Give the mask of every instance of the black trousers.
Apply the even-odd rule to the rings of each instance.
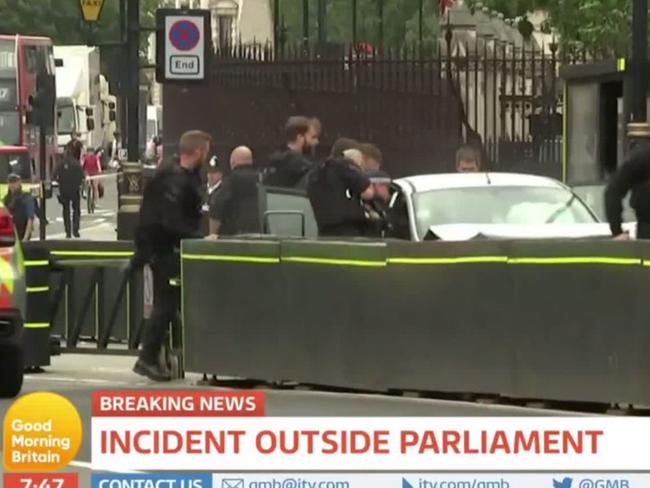
[[[72,233],[77,234],[79,233],[80,221],[80,196],[77,191],[77,194],[71,196],[67,195],[61,197],[62,208],[65,231],[67,236],[71,236],[71,228],[70,213],[72,209]]]
[[[148,364],[156,364],[171,321],[175,320],[180,302],[180,289],[170,284],[171,279],[179,277],[179,256],[175,254],[156,257],[151,265],[153,277],[153,310],[143,334],[140,358]]]

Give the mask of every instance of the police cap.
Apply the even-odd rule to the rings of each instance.
[[[217,157],[213,156],[208,163],[207,167],[207,171],[208,173],[212,173],[223,172],[223,170]]]
[[[373,171],[368,173],[368,177],[372,183],[381,184],[390,184],[392,181],[391,177],[384,171],[379,170]]]

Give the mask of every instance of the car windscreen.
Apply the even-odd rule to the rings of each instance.
[[[75,116],[75,108],[71,105],[65,105],[60,107],[59,108],[58,129],[58,134],[70,134],[76,131]]]
[[[417,193],[414,196],[415,219],[419,235],[423,236],[431,226],[455,224],[499,224],[530,225],[553,224],[591,223],[598,222],[587,207],[571,192],[563,188],[524,186],[486,186],[443,189]]]

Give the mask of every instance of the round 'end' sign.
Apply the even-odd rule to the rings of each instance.
[[[200,40],[200,32],[195,23],[187,20],[179,20],[173,24],[169,30],[169,40],[173,47],[180,51],[189,51],[195,48],[198,44]]]

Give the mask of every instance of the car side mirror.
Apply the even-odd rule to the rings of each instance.
[[[110,110],[109,113],[109,120],[110,122],[114,122],[116,119],[116,111],[114,110]]]

